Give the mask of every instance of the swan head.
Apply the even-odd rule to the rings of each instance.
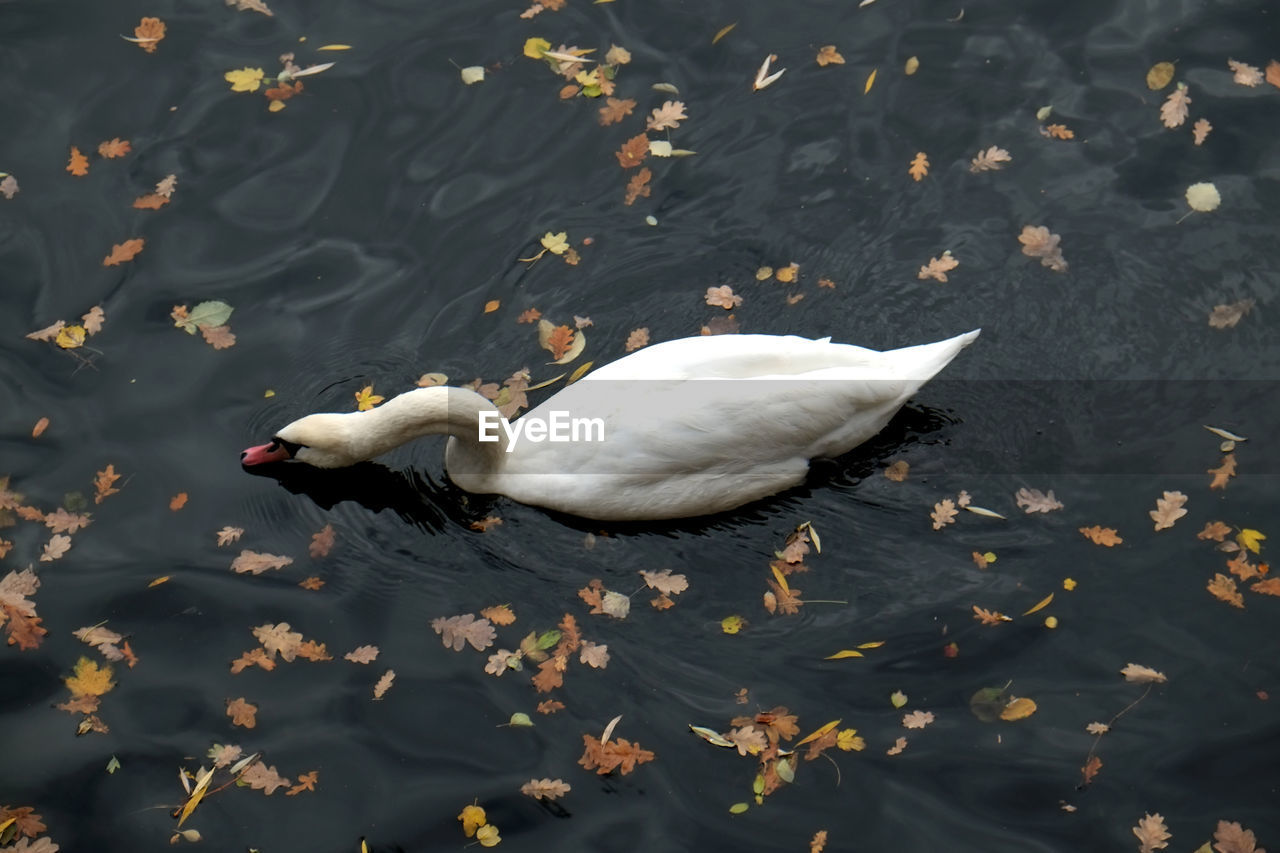
[[[320,468],[337,468],[350,466],[365,460],[367,456],[357,451],[353,446],[346,416],[339,414],[313,414],[294,421],[279,430],[268,444],[248,448],[241,453],[242,466],[248,467],[292,459]]]

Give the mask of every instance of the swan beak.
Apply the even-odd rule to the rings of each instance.
[[[241,453],[241,464],[246,467],[288,460],[291,456],[287,448],[279,442],[275,441],[267,444],[248,448]]]

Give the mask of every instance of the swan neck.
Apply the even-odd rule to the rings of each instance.
[[[506,450],[507,439],[502,429],[489,430],[490,435],[496,434],[496,441],[480,442],[480,418],[486,412],[490,421],[496,421],[498,411],[494,404],[480,395],[467,389],[439,386],[414,390],[400,395],[383,405],[366,413],[371,429],[365,430],[373,445],[366,450],[366,458],[371,458],[422,436],[447,434],[457,441],[450,441],[451,448],[455,443],[472,448],[472,452],[485,459],[499,459]]]

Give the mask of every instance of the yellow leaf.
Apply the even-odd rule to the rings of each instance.
[[[575,382],[588,372],[594,364],[594,361],[588,361],[577,368],[571,373],[566,383],[567,384],[571,384]]]
[[[904,68],[905,74],[909,76],[914,74],[918,69],[920,64],[917,56],[912,56],[907,59]]]
[[[315,48],[319,51],[342,51],[351,49],[351,45],[341,44],[329,44]]]
[[[744,802],[733,803],[729,808],[729,812],[735,815],[744,813],[749,810],[750,807],[748,803]]]
[[[111,690],[116,685],[111,681],[112,669],[109,665],[103,665],[100,669],[96,661],[81,656],[75,666],[73,675],[65,679],[65,684],[75,696],[100,696]]]
[[[245,68],[229,71],[224,74],[224,79],[232,84],[231,90],[237,92],[256,92],[260,87],[264,74],[262,68]]]
[[[476,833],[476,838],[483,847],[493,847],[500,843],[501,839],[497,828],[491,824],[486,824],[478,829]]]
[[[890,696],[890,700],[893,707],[899,709],[903,707],[907,704],[908,698],[902,691],[896,691]]]
[[[84,344],[86,337],[86,332],[85,328],[79,325],[70,325],[61,327],[54,340],[59,347],[66,349],[78,348]]]
[[[1015,699],[1004,707],[1000,713],[1000,719],[1007,721],[1014,721],[1024,719],[1035,713],[1037,709],[1036,703],[1031,699],[1023,697]]]
[[[484,308],[484,313],[487,314],[497,311],[500,307],[500,300],[490,300],[485,303]]]
[[[1044,622],[1045,627],[1051,629],[1056,629],[1059,623],[1057,618],[1054,616],[1047,616]]]
[[[873,69],[866,81],[864,88],[864,94],[869,93],[876,79],[877,69]]]
[[[884,641],[872,641],[858,644],[857,649],[873,649],[881,647],[885,644]]]
[[[1157,63],[1150,68],[1146,75],[1146,82],[1149,88],[1154,91],[1162,89],[1171,82],[1175,74],[1176,69],[1174,64],[1166,61]]]
[[[1264,534],[1256,530],[1246,528],[1241,530],[1237,537],[1237,542],[1243,547],[1256,554],[1260,553],[1261,541],[1267,538]]]
[[[713,38],[712,42],[713,46],[715,44],[736,27],[736,21],[720,29]]]
[[[794,747],[798,747],[818,739],[837,727],[841,721],[839,718],[823,725],[812,733],[796,743]]]
[[[276,392],[271,389],[267,389],[264,393],[264,398],[270,398],[275,396]]]
[[[845,649],[838,652],[825,658],[827,660],[834,660],[858,657],[865,657],[862,653],[856,650],[851,650]]]
[[[148,588],[154,587],[160,585],[169,581],[171,576],[161,576],[154,579],[148,583]]]
[[[473,837],[476,833],[477,829],[487,824],[487,820],[485,812],[483,808],[473,804],[464,807],[462,811],[456,818],[462,822],[464,831],[467,837]]]
[[[1077,582],[1071,578],[1065,578],[1062,585],[1065,590],[1070,591],[1074,590],[1077,586]]]
[[[359,411],[365,411],[370,410],[383,401],[384,397],[373,394],[373,386],[370,385],[363,388],[355,394],[357,405]]]
[[[839,732],[837,736],[837,747],[842,751],[860,751],[864,750],[866,745],[863,738],[857,735],[855,729],[844,729]]]
[[[721,623],[723,632],[727,634],[737,634],[746,625],[746,621],[740,616],[734,614],[723,619]]]
[[[550,42],[544,39],[534,37],[526,40],[523,51],[525,56],[535,59],[541,59],[543,54],[552,47]]]
[[[776,565],[771,565],[771,569],[778,584],[784,592],[790,594],[790,588],[785,576]]]
[[[567,232],[561,232],[557,233],[547,232],[540,241],[542,246],[553,253],[559,255],[564,253],[569,247],[567,240]]]
[[[281,111],[286,108],[285,102],[281,100],[271,100],[268,105],[268,111],[274,113]]]
[[[200,778],[180,814],[177,826],[181,827],[182,823],[189,817],[201,800],[205,793],[214,774],[214,768],[209,768]]]
[[[1052,602],[1055,594],[1051,593],[1031,608],[1023,613],[1022,615],[1029,615],[1042,609]]]

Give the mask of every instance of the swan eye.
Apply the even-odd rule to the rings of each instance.
[[[282,447],[288,454],[290,458],[295,458],[299,450],[307,446],[302,444],[285,440],[276,435],[272,440],[273,449],[276,446]]]

